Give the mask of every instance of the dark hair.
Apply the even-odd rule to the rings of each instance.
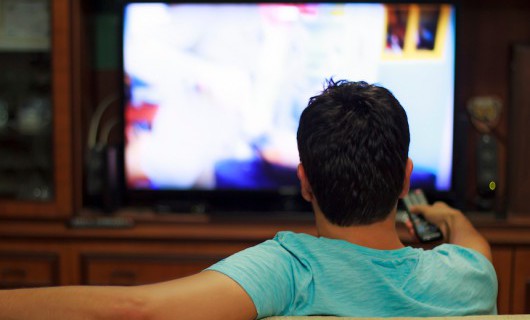
[[[364,82],[335,81],[331,78],[327,83],[327,88],[319,95],[310,98],[308,106],[302,113],[297,134],[298,147],[301,161],[313,193],[322,212],[331,223],[341,226],[365,225],[384,220],[396,204],[403,187],[410,137],[407,116],[403,108],[390,91],[382,87]]]

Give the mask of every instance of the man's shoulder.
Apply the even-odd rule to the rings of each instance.
[[[443,244],[431,250],[425,250],[421,258],[420,269],[416,272],[425,274],[435,278],[440,275],[439,281],[444,281],[450,283],[460,282],[462,284],[468,283],[469,284],[473,283],[474,288],[479,289],[485,287],[492,289],[497,287],[497,279],[495,270],[491,262],[483,255],[475,250],[457,245],[449,244]]]
[[[312,235],[304,233],[299,233],[291,231],[280,231],[274,236],[273,240],[281,242],[296,241],[313,241],[317,239],[319,239],[318,238]]]
[[[427,255],[438,258],[442,260],[446,260],[450,261],[453,260],[466,261],[474,266],[478,266],[482,267],[487,266],[493,268],[492,263],[481,253],[473,249],[458,245],[454,244],[450,244],[446,243],[438,246],[431,250],[425,251]]]
[[[291,254],[287,248],[286,244],[292,242],[293,236],[291,232],[279,232],[272,238],[238,252],[222,260],[216,264],[217,266],[226,265],[240,267],[245,266],[249,266],[249,267],[258,265],[262,266],[276,266],[281,263],[288,263],[290,259]]]

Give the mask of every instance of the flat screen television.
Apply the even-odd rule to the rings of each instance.
[[[446,193],[452,191],[454,132],[455,49],[455,9],[453,5],[442,3],[302,3],[182,3],[133,1],[123,5],[123,58],[124,172],[127,203],[152,205],[191,204],[205,205],[213,211],[242,211],[309,210],[300,197],[296,169],[299,160],[296,144],[296,133],[299,117],[309,98],[322,90],[326,79],[362,80],[382,85],[392,91],[408,112],[411,134],[410,156],[415,164],[411,186],[423,188],[428,193]]]

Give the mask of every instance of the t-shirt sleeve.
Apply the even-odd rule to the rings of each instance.
[[[447,265],[453,271],[448,276],[454,282],[459,282],[458,293],[461,302],[468,300],[468,305],[472,306],[475,314],[497,314],[496,304],[498,289],[498,284],[495,270],[491,262],[483,255],[477,251],[457,245],[448,244],[444,244],[437,247],[433,250],[438,256],[440,262]]]
[[[235,281],[245,290],[252,300],[257,310],[258,318],[275,315],[284,314],[291,304],[293,297],[293,289],[294,285],[290,254],[276,240],[269,240],[260,244],[237,253],[217,263],[206,269],[216,271],[224,274],[231,278]]]

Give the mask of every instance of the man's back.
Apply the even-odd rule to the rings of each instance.
[[[372,316],[436,316],[482,314],[496,314],[496,305],[497,282],[493,266],[484,256],[472,250],[458,246],[446,244],[431,250],[416,249],[409,247],[393,250],[378,250],[360,246],[344,241],[282,231],[274,239],[235,255],[209,268],[224,273],[240,284],[253,300],[260,317],[271,315],[330,315],[368,317]]]

